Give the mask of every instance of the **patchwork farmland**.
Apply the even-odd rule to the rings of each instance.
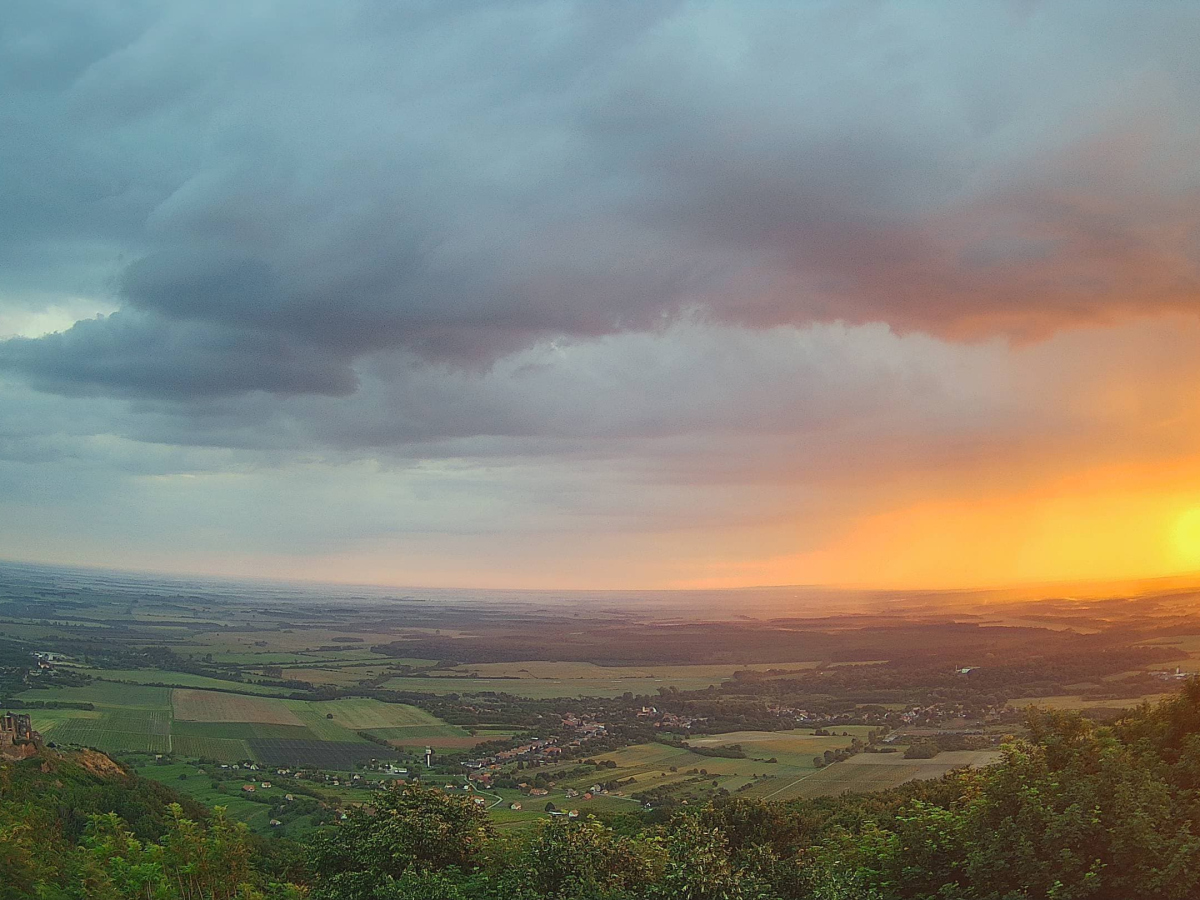
[[[62,688],[30,694],[30,699],[93,705],[93,709],[32,709],[34,725],[47,740],[60,744],[93,747],[110,753],[139,752],[174,755],[183,758],[209,758],[225,763],[253,760],[272,765],[302,765],[344,771],[372,759],[398,757],[398,748],[468,749],[480,741],[512,733],[491,730],[476,737],[413,706],[360,698],[325,701],[296,700],[260,695],[253,696],[194,688],[166,688],[98,681],[84,687]]]

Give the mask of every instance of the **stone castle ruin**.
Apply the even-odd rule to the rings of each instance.
[[[11,758],[27,758],[35,753],[40,742],[40,735],[33,730],[30,715],[18,713],[4,713],[0,718],[0,757]]]

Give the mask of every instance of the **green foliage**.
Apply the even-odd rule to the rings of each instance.
[[[371,809],[353,809],[335,831],[315,837],[311,847],[313,867],[319,876],[313,893],[314,899],[369,900],[398,896],[394,883],[412,870],[434,872],[452,868],[461,872],[470,872],[480,865],[482,849],[494,833],[486,813],[469,799],[411,786],[388,790],[379,796]]]
[[[693,816],[685,816],[676,821],[664,841],[668,860],[652,896],[666,900],[744,900],[768,896],[763,885],[747,870],[738,866],[731,853],[726,835],[718,828],[709,828]]]
[[[511,896],[523,898],[560,898],[567,900],[578,898],[610,898],[640,897],[651,882],[658,854],[652,843],[617,834],[593,818],[581,821],[553,820],[539,823],[529,838],[506,860],[499,881],[510,888]]]
[[[72,759],[51,754],[0,768],[0,900],[35,898],[42,900],[289,900],[302,896],[294,885],[274,884],[261,865],[272,862],[243,824],[229,822],[220,809],[211,814],[194,804],[183,805],[163,786],[128,776],[99,754],[86,753]]]
[[[931,759],[937,756],[940,751],[940,748],[936,740],[930,739],[922,739],[914,742],[904,751],[904,758],[909,759]]]

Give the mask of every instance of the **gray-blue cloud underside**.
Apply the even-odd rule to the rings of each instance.
[[[0,303],[35,305],[78,294],[108,298],[119,311],[55,334],[0,342],[0,371],[45,393],[178,405],[202,442],[212,406],[231,402],[252,421],[290,416],[301,402],[342,431],[367,446],[483,435],[546,437],[612,382],[565,375],[561,416],[532,416],[520,401],[522,355],[559,344],[603,347],[606,336],[654,335],[651,356],[686,352],[694,327],[725,336],[826,322],[875,323],[945,339],[1040,338],[1066,327],[1143,312],[1195,309],[1197,289],[1199,14],[1188,5],[656,4],[524,3],[16,3],[8,4],[0,49],[0,194]],[[676,385],[719,429],[735,427],[749,392],[730,405],[704,379]],[[856,362],[811,388],[816,406],[845,404],[857,389]],[[795,365],[780,356],[778,368],[724,384],[790,377]],[[607,364],[664,368],[637,354]]]

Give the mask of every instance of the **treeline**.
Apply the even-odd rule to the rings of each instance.
[[[669,736],[659,737],[658,742],[679,749],[686,750],[697,756],[738,759],[746,759],[747,755],[743,747],[739,744],[731,744],[720,746],[713,746],[695,745],[680,739],[673,739]]]
[[[72,709],[90,711],[95,710],[95,706],[92,702],[80,701],[38,701],[10,698],[3,701],[3,706],[7,709]]]

